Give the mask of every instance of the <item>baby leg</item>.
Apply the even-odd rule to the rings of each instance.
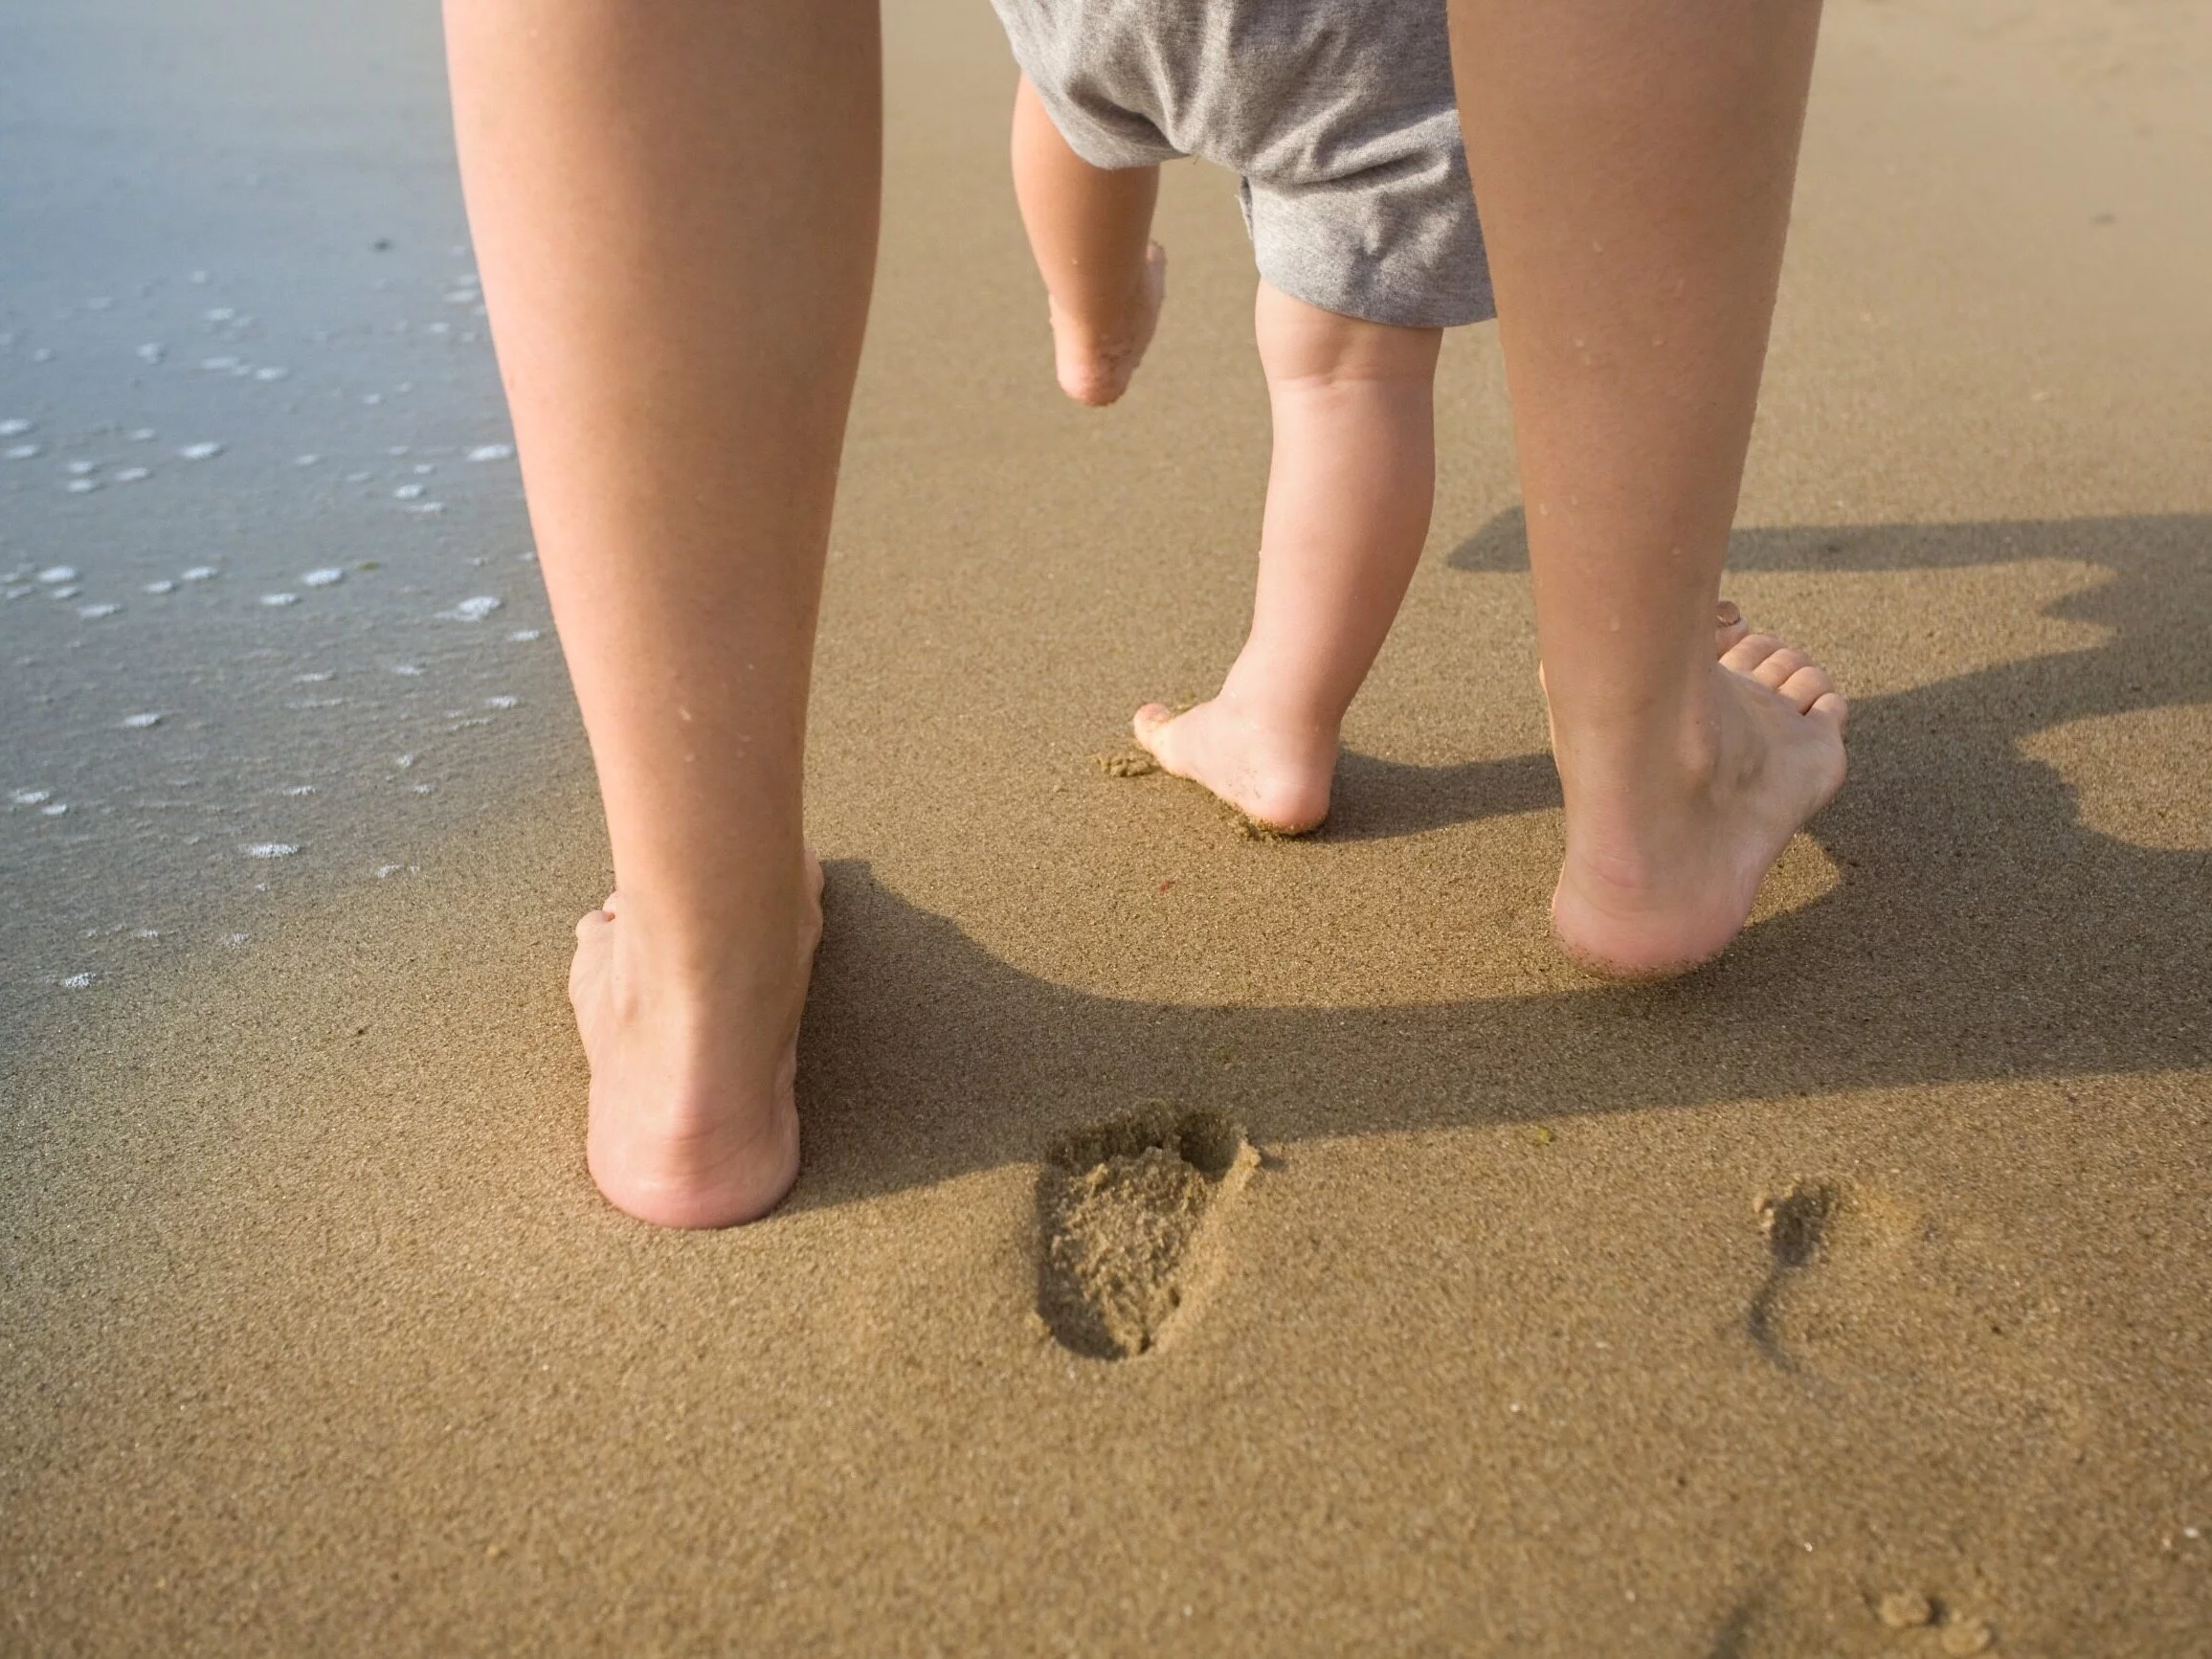
[[[1201,783],[1262,826],[1288,834],[1313,829],[1327,814],[1341,723],[1395,619],[1429,529],[1434,482],[1433,384],[1441,330],[1372,324],[1314,307],[1261,283],[1255,325],[1272,403],[1274,441],[1252,627],[1218,696],[1178,716],[1155,703],[1136,711],[1134,732],[1166,771]]]
[[[1017,94],[1012,141],[1013,178],[1024,225],[1048,294],[1059,384],[1069,397],[1090,406],[1107,406],[1122,396],[1152,336],[1164,296],[1166,257],[1149,235],[1158,187],[1157,166],[1112,169],[1097,168],[1077,154],[1054,125],[1032,83],[1024,76]]]

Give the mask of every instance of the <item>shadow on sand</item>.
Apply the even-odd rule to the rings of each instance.
[[[910,907],[854,863],[832,868],[829,929],[807,1018],[800,1076],[809,1161],[793,1207],[831,1203],[1036,1155],[1067,1131],[1151,1099],[1233,1110],[1265,1147],[1315,1136],[1525,1120],[1859,1088],[2202,1067],[2212,1059],[2212,856],[2143,849],[2085,829],[2057,773],[2021,752],[2022,739],[2062,722],[2212,698],[2212,517],[2167,516],[2054,522],[1760,530],[1738,535],[1730,561],[1735,571],[1870,572],[2065,559],[2101,566],[2112,579],[2058,602],[2052,614],[2112,629],[2109,644],[2000,666],[1854,705],[1851,785],[1812,829],[1843,879],[1823,901],[1754,929],[1719,962],[1679,982],[1433,1005],[1331,1009],[1175,1006],[1110,999],[1044,983],[987,953],[946,918]],[[1433,769],[1347,758],[1335,838],[1392,836],[1557,802],[1546,756]],[[1511,570],[1527,563],[1518,512],[1496,519],[1449,556],[1458,570]]]

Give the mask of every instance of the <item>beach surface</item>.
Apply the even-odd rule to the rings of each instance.
[[[1169,168],[1158,231],[1173,260],[1162,330],[1129,397],[1103,414],[1061,400],[1003,157],[1012,65],[981,0],[890,7],[886,235],[829,569],[810,761],[810,830],[828,866],[827,930],[802,1042],[803,1176],[771,1220],[719,1234],[657,1233],[606,1207],[582,1168],[584,1072],[562,994],[571,925],[611,881],[586,752],[539,584],[451,162],[435,6],[96,0],[0,11],[0,1652],[1153,1654],[2201,1655],[2212,1643],[2212,12],[2181,0],[1841,0],[1828,11],[1779,316],[1727,589],[1751,617],[1816,649],[1852,700],[1851,783],[1776,870],[1755,926],[1712,968],[1662,987],[1610,988],[1565,964],[1545,930],[1561,825],[1542,716],[1505,382],[1491,328],[1447,342],[1436,529],[1396,632],[1352,716],[1330,824],[1302,841],[1254,841],[1195,787],[1116,765],[1135,706],[1208,695],[1244,626],[1267,447],[1234,181],[1195,164]]]

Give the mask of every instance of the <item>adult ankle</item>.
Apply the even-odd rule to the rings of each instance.
[[[697,914],[659,916],[621,896],[615,938],[617,976],[625,1001],[675,1019],[691,1007],[772,998],[806,980],[818,919],[818,902],[803,887],[781,902],[775,897],[713,924],[703,925]]]
[[[1722,731],[1709,696],[1690,696],[1626,709],[1616,708],[1579,722],[1554,715],[1553,726],[1554,761],[1572,796],[1576,782],[1598,797],[1629,803],[1655,804],[1693,795],[1710,783],[1721,765]]]

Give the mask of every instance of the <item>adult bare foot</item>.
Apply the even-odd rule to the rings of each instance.
[[[1320,825],[1328,812],[1338,744],[1336,731],[1264,717],[1225,693],[1179,714],[1155,702],[1138,708],[1131,723],[1136,739],[1169,773],[1198,783],[1261,828],[1279,835],[1302,835]]]
[[[1101,318],[1081,318],[1048,303],[1054,336],[1057,378],[1063,392],[1074,401],[1096,408],[1110,405],[1122,396],[1154,335],[1165,294],[1167,256],[1157,241],[1148,244],[1141,279],[1123,307]]]
[[[1565,952],[1587,968],[1614,976],[1646,979],[1685,972],[1717,955],[1745,925],[1761,882],[1793,836],[1836,795],[1844,778],[1846,705],[1822,667],[1770,635],[1742,632],[1740,619],[1722,616],[1722,652],[1702,690],[1703,708],[1684,763],[1633,776],[1625,766],[1609,777],[1586,762],[1570,776],[1567,855],[1551,907],[1554,930]]]
[[[687,1228],[726,1226],[756,1219],[771,1210],[793,1185],[798,1172],[799,1132],[793,1097],[799,1022],[821,925],[822,868],[810,851],[789,967],[752,983],[676,983],[644,961],[643,942],[624,933],[617,895],[580,920],[569,989],[591,1070],[587,1163],[598,1190],[618,1209],[658,1225]]]

